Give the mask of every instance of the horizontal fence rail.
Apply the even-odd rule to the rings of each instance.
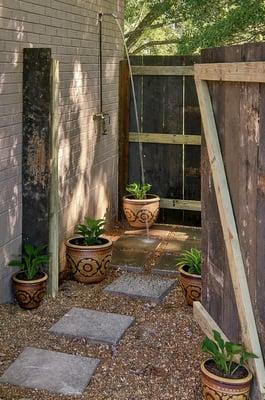
[[[175,199],[161,198],[160,201],[160,206],[161,208],[172,209],[182,210],[189,211],[201,211],[201,201],[189,200]]]
[[[261,83],[265,83],[265,66],[263,62],[241,62],[239,63],[225,63],[203,64],[199,64],[195,65],[196,76],[201,80],[214,81],[246,82]]]
[[[129,135],[129,142],[153,143],[164,144],[178,144],[183,145],[181,144],[190,145],[201,145],[201,135],[189,135],[175,134],[153,133],[141,133],[139,134],[134,132],[130,132]]]
[[[133,75],[142,75],[140,76],[148,75],[153,76],[151,75],[158,76],[193,76],[194,74],[194,67],[192,66],[132,66],[132,71]]]

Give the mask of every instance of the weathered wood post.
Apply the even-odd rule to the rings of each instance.
[[[23,134],[22,157],[22,186],[23,190],[22,205],[23,212],[22,223],[22,243],[30,242],[34,245],[48,244],[48,249],[51,254],[49,269],[49,291],[54,297],[58,288],[58,171],[58,112],[56,108],[58,103],[58,62],[53,61],[51,57],[51,49],[45,48],[36,48],[32,49],[24,49],[23,66]]]

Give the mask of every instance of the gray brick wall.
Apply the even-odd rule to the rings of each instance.
[[[7,266],[9,260],[20,252],[21,242],[21,155],[22,129],[22,51],[24,47],[51,47],[53,56],[60,61],[60,89],[59,170],[60,220],[60,239],[62,243],[64,238],[71,234],[76,223],[88,214],[97,217],[107,216],[109,221],[114,220],[117,213],[117,180],[118,84],[119,62],[123,55],[122,41],[114,18],[105,16],[103,27],[104,65],[104,111],[111,115],[111,123],[107,137],[99,135],[93,120],[93,114],[99,111],[98,33],[97,16],[99,12],[115,13],[122,17],[123,13],[123,0],[0,0],[0,186],[0,283],[0,302],[10,298],[10,292],[2,290],[10,275],[10,270]],[[61,245],[61,269],[64,265],[64,249]]]

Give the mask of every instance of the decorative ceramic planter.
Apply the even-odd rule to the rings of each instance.
[[[78,241],[83,239],[78,237],[76,238],[71,238],[65,242],[66,248],[66,256],[69,270],[70,269],[75,280],[82,283],[94,283],[102,281],[106,275],[111,258],[112,252],[112,248],[113,244],[110,240],[103,238],[104,244],[87,246],[78,244]]]
[[[15,289],[15,293],[16,299],[20,307],[27,309],[34,309],[38,307],[46,293],[48,275],[43,272],[40,273],[42,277],[32,280],[27,280],[23,279],[23,273],[19,272],[14,274],[12,278],[13,280],[13,284]]]
[[[250,385],[252,380],[252,374],[245,368],[247,376],[244,378],[236,379],[232,379],[220,377],[210,372],[206,367],[209,360],[205,360],[201,365],[201,375],[203,390],[203,400],[229,400],[227,399],[235,400],[249,400]]]
[[[146,199],[135,199],[132,195],[128,195],[123,197],[123,209],[127,220],[130,225],[135,228],[148,228],[153,225],[157,218],[159,213],[160,202],[160,198],[156,195],[149,194]]]
[[[185,266],[179,268],[180,276],[179,278],[180,282],[187,304],[192,306],[193,305],[193,301],[200,301],[201,299],[201,275],[191,274],[186,271],[185,270]]]

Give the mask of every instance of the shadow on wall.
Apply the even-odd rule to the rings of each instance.
[[[0,253],[1,263],[0,267],[4,267],[1,271],[1,276],[10,274],[11,269],[6,267],[12,257],[20,252],[21,243],[22,217],[22,176],[21,172],[22,168],[22,74],[22,48],[21,43],[25,40],[24,25],[24,19],[19,20],[11,19],[7,9],[1,8],[0,13],[0,17],[3,17],[4,29],[6,28],[6,40],[2,42],[4,47],[1,53],[0,76],[0,166],[0,182],[1,186],[0,201],[0,223],[2,228],[0,235]],[[32,47],[30,43],[25,43],[25,47]]]
[[[93,119],[93,115],[99,111],[98,65],[87,65],[87,71],[83,71],[83,65],[80,60],[81,57],[77,56],[74,62],[71,80],[67,81],[66,87],[60,90],[60,108],[61,112],[59,134],[59,186],[60,208],[59,218],[60,234],[60,260],[63,268],[64,260],[64,252],[63,239],[73,233],[75,225],[87,215],[97,218],[106,217],[109,223],[113,221],[117,213],[117,159],[118,155],[117,140],[117,109],[115,117],[113,110],[107,108],[111,100],[112,92],[108,90],[113,85],[119,87],[115,75],[115,68],[109,69],[107,65],[104,79],[106,83],[103,88],[104,98],[106,105],[104,111],[112,113],[111,123],[107,136],[103,136],[97,123]],[[114,67],[114,56],[110,61]],[[110,108],[114,108],[112,103]]]

